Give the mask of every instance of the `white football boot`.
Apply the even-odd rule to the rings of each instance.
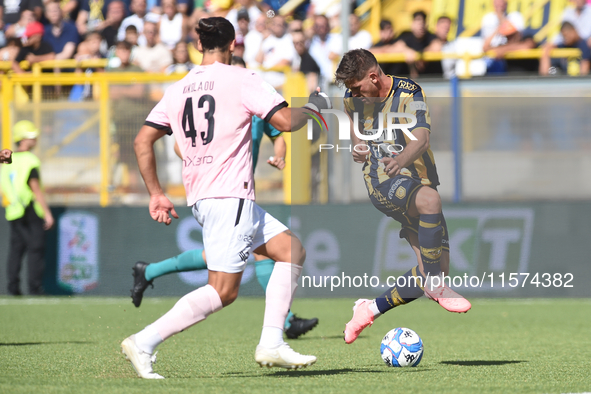
[[[300,369],[314,364],[318,359],[314,356],[300,354],[291,349],[289,345],[284,342],[284,343],[275,348],[267,348],[260,345],[257,346],[255,354],[255,360],[260,366],[275,367],[279,367],[289,369]]]
[[[122,352],[132,364],[139,377],[146,379],[164,379],[164,377],[154,372],[151,365],[156,362],[156,351],[154,355],[144,352],[138,348],[135,342],[135,336],[133,335],[124,340],[121,344]]]

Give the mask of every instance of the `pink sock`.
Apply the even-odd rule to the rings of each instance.
[[[178,333],[205,319],[212,313],[219,311],[223,306],[220,298],[216,290],[210,285],[206,285],[186,295],[179,300],[173,308],[151,325],[158,331],[163,340],[165,340],[173,335]]]
[[[266,304],[264,317],[263,330],[260,344],[269,347],[275,347],[272,345],[278,345],[283,341],[282,336],[278,338],[266,338],[265,333],[271,332],[265,328],[273,327],[282,331],[272,330],[274,332],[283,332],[286,317],[291,305],[294,293],[298,286],[297,283],[302,271],[302,267],[294,264],[283,262],[276,262],[267,287],[266,294]]]

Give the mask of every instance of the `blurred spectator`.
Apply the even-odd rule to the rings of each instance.
[[[417,60],[420,53],[426,50],[429,46],[437,37],[427,30],[426,21],[426,14],[422,11],[418,11],[413,14],[413,18],[411,24],[411,30],[401,33],[397,40],[394,44],[387,45],[372,49],[374,53],[404,53],[407,66],[401,65],[391,67],[395,70],[389,70],[390,72],[394,71],[395,74],[410,74],[410,78],[416,78],[420,73],[425,71],[425,63],[421,61]]]
[[[14,37],[7,39],[6,46],[0,49],[0,61],[13,61],[16,57],[22,47],[21,39]]]
[[[448,41],[448,36],[451,29],[452,22],[450,18],[446,16],[440,16],[437,20],[435,31],[435,38],[425,50],[425,52],[454,52],[453,43]],[[439,62],[427,62],[423,73],[428,74],[432,74],[443,75],[447,78],[451,78],[455,73],[455,59],[444,59]]]
[[[582,54],[579,64],[579,75],[588,75],[590,70],[591,55],[591,51],[584,40],[579,36],[575,26],[569,22],[563,22],[561,28],[562,43],[546,45],[539,65],[539,75],[557,74],[557,69],[561,69],[565,74],[568,70],[568,60],[563,58],[550,59],[550,53],[553,48],[576,48],[580,50]]]
[[[296,32],[303,31],[303,20],[299,19],[292,19],[292,20],[288,22],[288,32],[291,33]]]
[[[238,18],[236,33],[236,38],[237,44],[239,41],[244,44],[244,37],[248,34],[249,30],[250,22],[250,17],[246,9],[244,8],[239,10],[237,18]]]
[[[277,15],[269,22],[269,30],[271,34],[262,42],[261,49],[256,59],[265,69],[275,68],[279,68],[287,66],[291,66],[297,54],[295,50],[291,36],[286,34],[287,24],[282,16]],[[281,72],[270,71],[265,73],[263,77],[269,83],[276,88],[281,86],[285,80],[285,75]]]
[[[151,22],[146,22],[144,25],[144,35],[146,39],[146,45],[137,47],[135,63],[141,67],[144,71],[153,72],[161,72],[172,63],[172,56],[170,50],[163,44],[158,41],[158,34],[157,25]]]
[[[84,36],[87,33],[91,31],[102,31],[107,27],[115,23],[117,28],[118,29],[127,12],[127,5],[123,3],[123,14],[117,23],[113,18],[117,15],[113,15],[109,19],[109,6],[111,3],[120,0],[82,0],[81,7],[76,20],[76,26],[80,35]]]
[[[249,68],[255,68],[260,64],[255,60],[258,54],[266,32],[266,26],[267,18],[265,14],[260,14],[256,20],[254,25],[254,29],[250,29],[247,35],[245,36],[244,41],[245,48],[243,58]]]
[[[484,15],[481,24],[481,36],[484,40],[483,51],[487,51],[494,48],[500,48],[506,45],[518,43],[521,39],[521,33],[524,29],[525,25],[522,15],[517,10],[507,15],[507,4],[506,0],[493,0],[494,11]],[[506,62],[501,58],[493,59],[487,58],[487,73],[501,73],[507,70]]]
[[[162,4],[163,14],[160,19],[158,26],[159,29],[160,41],[171,50],[172,50],[179,41],[186,41],[188,29],[189,29],[188,20],[187,16],[177,11],[176,4],[176,0],[162,0]]]
[[[305,35],[300,31],[296,31],[291,34],[295,49],[298,55],[295,59],[292,67],[294,72],[301,72],[306,76],[308,91],[313,92],[319,85],[320,68],[309,53],[306,47]]]
[[[152,15],[149,18],[147,15],[147,5],[146,0],[132,0],[130,7],[131,11],[133,14],[125,18],[122,22],[120,27],[118,31],[117,40],[120,41],[125,40],[126,28],[129,26],[135,26],[137,32],[141,37],[137,39],[140,45],[145,45],[145,38],[142,36],[144,24],[144,21],[149,19]]]
[[[55,58],[55,54],[50,44],[43,40],[44,28],[42,24],[38,22],[33,22],[28,25],[24,34],[25,41],[17,56],[13,62],[12,68],[15,73],[22,73],[24,72],[19,65],[21,61],[26,60],[31,64],[32,64],[47,60],[51,60]]]
[[[139,191],[140,184],[138,167],[133,148],[133,141],[138,130],[142,123],[141,119],[145,116],[145,109],[141,99],[146,96],[144,84],[134,84],[130,85],[110,85],[109,96],[112,107],[111,111],[116,133],[116,139],[119,146],[119,161],[126,166],[129,183],[125,185],[128,192],[135,192]],[[110,72],[142,72],[141,68],[131,63],[131,44],[125,41],[121,41],[116,44],[115,55],[120,61],[119,67],[109,69]]]
[[[587,4],[585,0],[574,0],[575,7],[569,7],[564,10],[562,17],[562,21],[571,23],[575,28],[580,38],[586,41],[587,46],[591,48],[591,5]],[[555,41],[557,45],[562,43],[562,37],[560,34]]]
[[[382,53],[399,53],[404,51],[406,47],[403,42],[398,40],[394,33],[393,24],[388,20],[384,19],[380,21],[380,40],[371,48],[371,52],[375,54]],[[402,74],[402,68],[406,69],[406,65],[399,63],[379,63],[380,66],[386,75],[398,75]]]
[[[104,57],[100,50],[102,40],[102,36],[97,32],[91,32],[86,35],[84,40],[78,46],[75,57],[76,60],[99,59]]]
[[[132,25],[129,25],[125,30],[125,32],[124,39],[120,41],[125,41],[129,42],[132,46],[132,48],[139,45],[139,39],[140,37],[138,32],[136,26]]]
[[[372,45],[372,36],[368,31],[360,29],[361,25],[360,18],[355,14],[350,14],[349,18],[350,36],[348,42],[348,50],[359,49],[369,49]],[[335,45],[331,48],[331,52],[335,53],[339,55],[339,57],[343,55],[343,44],[342,40],[336,40],[332,43]]]
[[[197,50],[198,35],[195,28],[190,28],[190,34],[191,42],[187,46],[190,61],[196,65],[200,65],[203,58],[203,54]]]
[[[330,33],[330,27],[328,18],[323,15],[316,15],[314,18],[314,37],[313,37],[309,48],[309,52],[320,68],[321,72],[321,78],[320,85],[323,91],[327,90],[329,84],[333,78],[335,64],[332,63],[338,58],[338,54],[333,53],[329,50],[336,45],[336,41],[342,40],[341,36]]]
[[[106,18],[101,27],[100,32],[102,36],[106,43],[106,48],[110,48],[115,45],[117,41],[117,37],[118,31],[120,27],[125,16],[125,4],[121,1],[117,0],[113,0],[108,4]]]
[[[262,14],[261,10],[257,6],[257,0],[235,0],[235,7],[230,10],[225,17],[234,25],[236,32],[239,28],[238,23],[238,12],[243,8],[247,10],[249,17],[250,24],[249,26],[249,30],[255,29],[255,22],[260,15]]]
[[[80,39],[76,27],[72,22],[64,21],[63,18],[63,12],[58,2],[49,2],[46,7],[46,17],[50,24],[45,27],[44,40],[51,45],[55,54],[55,59],[72,59]]]
[[[59,1],[63,14],[64,20],[71,21],[75,21],[79,11],[80,5],[79,0],[63,0]]]
[[[400,40],[409,48],[420,53],[424,51],[436,38],[436,36],[428,31],[426,21],[426,14],[422,11],[413,12],[413,18],[411,24],[411,30],[403,32],[398,38]]]
[[[177,43],[172,53],[173,63],[165,69],[165,74],[185,74],[192,69],[195,65],[190,61],[186,42],[182,42]]]
[[[29,23],[35,22],[35,17],[33,11],[29,10],[23,10],[20,15],[19,19],[16,23],[11,25],[6,28],[5,34],[7,39],[13,37],[19,38],[23,37],[26,28]]]
[[[114,72],[140,72],[144,71],[138,66],[131,63],[131,57],[132,45],[126,41],[119,41],[115,46],[115,55],[120,61],[119,66],[111,68],[107,71]],[[110,91],[110,99],[117,99],[123,96],[128,97],[141,97],[140,91],[142,94],[145,87],[141,84],[131,85],[133,86],[114,87]],[[123,90],[117,89],[119,88],[123,88]]]
[[[33,18],[38,21],[43,17],[43,4],[42,0],[0,0],[0,24],[0,28],[8,29],[9,26],[20,22],[23,11],[28,10],[33,13]],[[9,37],[7,33],[7,38]]]

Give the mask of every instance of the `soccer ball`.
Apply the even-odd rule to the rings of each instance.
[[[424,348],[422,340],[413,330],[406,328],[395,328],[387,333],[382,340],[380,350],[382,358],[387,365],[391,367],[414,367],[419,364],[422,358]]]

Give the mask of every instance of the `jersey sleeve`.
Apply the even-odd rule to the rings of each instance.
[[[418,128],[425,128],[431,132],[430,123],[431,123],[430,114],[428,106],[426,102],[426,98],[422,88],[418,87],[410,96],[406,98],[405,108],[403,112],[412,114],[416,116],[417,120],[417,124],[413,127],[408,130],[412,131]]]
[[[144,124],[159,130],[164,130],[168,135],[172,134],[171,126],[167,110],[166,99],[166,93],[160,101],[152,110],[149,114]]]
[[[288,106],[284,98],[268,83],[264,81],[261,77],[254,73],[249,72],[243,80],[242,85],[242,102],[248,113],[259,117],[267,123],[277,111]]]

